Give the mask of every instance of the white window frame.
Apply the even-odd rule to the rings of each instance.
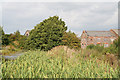
[[[108,44],[104,44],[104,47],[108,47]]]

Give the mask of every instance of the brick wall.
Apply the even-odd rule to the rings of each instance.
[[[92,44],[96,45],[99,44],[100,46],[109,47],[113,42],[116,38],[117,37],[88,37],[87,39],[87,43],[88,45]]]
[[[113,45],[113,41],[118,38],[116,37],[96,37],[88,36],[86,32],[84,30],[81,36],[81,48],[83,48],[83,49],[87,47],[87,46],[92,44],[96,45],[99,44],[100,46],[109,47],[112,43]]]
[[[87,35],[85,31],[84,30],[81,36],[81,48],[84,48],[82,49],[86,48],[87,44],[88,46],[87,41]]]

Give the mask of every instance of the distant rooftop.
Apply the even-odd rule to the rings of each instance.
[[[86,31],[87,35],[89,36],[102,37],[108,37],[117,36],[115,34],[110,32],[111,31]]]
[[[28,33],[32,30],[27,30],[24,35],[26,35],[27,31]]]
[[[25,32],[30,32],[32,30],[28,30]]]
[[[114,32],[120,36],[120,29],[112,29]]]

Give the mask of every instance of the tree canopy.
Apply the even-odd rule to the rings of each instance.
[[[63,45],[66,45],[70,47],[71,48],[79,49],[81,47],[80,43],[80,39],[76,36],[76,34],[71,32],[72,31],[66,32],[65,32],[63,36],[63,41],[62,39]]]
[[[67,30],[67,26],[65,26],[65,22],[61,19],[60,20],[58,16],[52,16],[54,17],[50,17],[47,19],[43,20],[43,22],[41,22],[35,26],[33,30],[31,30],[30,34],[26,41],[26,45],[25,48],[28,49],[36,49],[47,50],[51,49],[51,48],[62,44],[62,39],[63,33]]]
[[[9,44],[9,40],[7,36],[5,34],[3,30],[3,27],[0,26],[0,46],[1,44],[4,45],[8,45]]]
[[[2,44],[2,34],[3,30],[1,26],[0,27],[0,47]]]

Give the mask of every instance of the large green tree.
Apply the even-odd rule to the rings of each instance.
[[[25,48],[30,49],[36,49],[47,50],[51,49],[51,48],[56,46],[61,45],[62,41],[62,38],[63,34],[67,29],[66,25],[65,27],[65,23],[61,18],[60,20],[58,16],[55,16],[51,17],[47,18],[49,19],[42,20],[44,21],[39,23],[41,24],[37,24],[34,28],[30,33],[29,37],[27,39]]]

